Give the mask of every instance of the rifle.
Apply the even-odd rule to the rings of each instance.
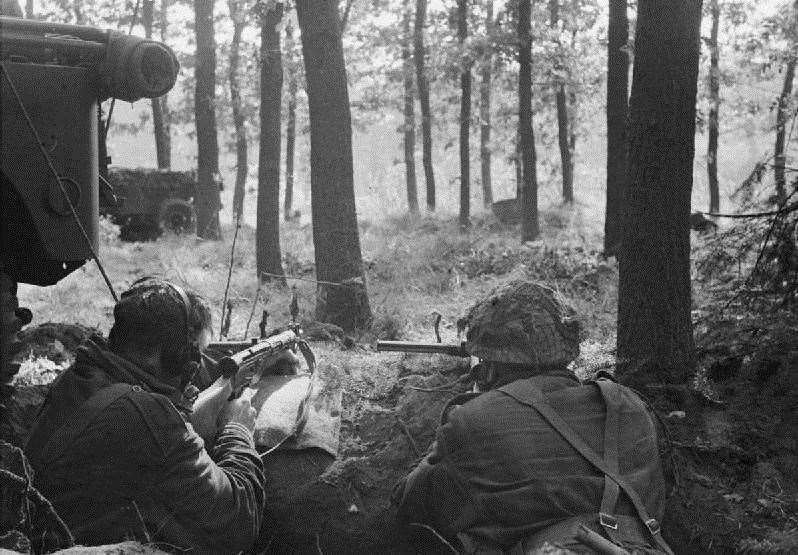
[[[467,358],[471,356],[465,347],[465,342],[458,344],[434,343],[399,341],[378,340],[376,346],[378,351],[416,353],[443,354],[451,356]]]
[[[213,356],[206,353],[203,356],[215,366],[215,377],[221,376],[231,379],[235,382],[233,397],[240,395],[241,391],[249,385],[251,381],[265,369],[277,362],[280,356],[287,351],[295,354],[298,349],[302,354],[308,366],[308,372],[313,373],[315,369],[315,356],[307,343],[301,336],[301,331],[297,325],[291,329],[260,339],[255,338],[244,341],[230,341],[210,343],[207,348],[209,352],[223,355],[217,359]],[[239,375],[242,379],[236,380]]]

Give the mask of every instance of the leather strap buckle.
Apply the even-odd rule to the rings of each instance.
[[[602,526],[609,529],[616,530],[618,529],[618,523],[617,519],[613,516],[607,513],[599,512],[599,521]]]
[[[653,518],[648,519],[650,520],[644,521],[646,526],[652,535],[656,535],[660,533],[661,529],[659,524],[657,520]]]

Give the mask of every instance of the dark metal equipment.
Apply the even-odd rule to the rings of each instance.
[[[436,354],[441,354],[458,357],[469,357],[470,355],[466,349],[464,343],[458,344],[430,343],[417,342],[397,341],[378,340],[376,346],[378,351]]]
[[[12,17],[0,17],[0,325],[0,406],[9,391],[8,385],[17,368],[12,363],[15,332],[27,322],[16,300],[16,283],[52,285],[98,254],[98,175],[106,163],[104,156],[104,134],[100,125],[100,102],[110,97],[130,101],[161,96],[173,87],[179,66],[172,49],[158,42],[89,27],[49,23]]]
[[[18,282],[45,285],[53,284],[85,262],[98,246],[98,176],[100,169],[98,117],[99,101],[113,97],[129,101],[162,95],[175,84],[178,66],[174,53],[164,44],[115,32],[86,27],[0,17],[0,41],[2,134],[0,138],[2,229],[0,233],[0,262],[2,270]]]

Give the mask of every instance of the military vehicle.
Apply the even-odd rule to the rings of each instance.
[[[111,167],[108,172],[108,182],[114,196],[100,194],[100,212],[120,227],[120,236],[122,240],[130,241],[154,239],[164,232],[170,232],[178,234],[195,231],[196,219],[193,204],[197,183],[196,171],[172,171],[144,168],[135,169]]]
[[[0,106],[2,129],[0,141],[0,412],[12,390],[10,383],[18,368],[11,360],[18,346],[15,334],[32,319],[30,311],[19,307],[16,295],[18,282],[46,286],[54,284],[96,256],[98,246],[99,174],[106,162],[104,155],[104,125],[99,104],[108,97],[129,101],[161,96],[174,86],[179,66],[174,52],[164,44],[116,32],[87,27],[28,20],[15,17],[0,17]]]

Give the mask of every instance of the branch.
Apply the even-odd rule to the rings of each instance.
[[[706,213],[700,212],[704,215],[715,217],[722,217],[734,219],[753,218],[776,216],[783,214],[787,214],[792,212],[798,210],[798,201],[776,210],[763,212],[739,214],[717,213],[708,212]]]

